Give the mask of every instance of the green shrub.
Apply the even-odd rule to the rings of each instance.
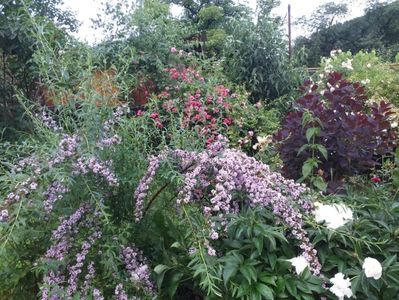
[[[381,99],[385,99],[396,106],[399,106],[399,74],[395,69],[391,69],[388,63],[383,62],[377,55],[375,51],[367,52],[361,51],[353,55],[351,52],[344,52],[337,50],[333,50],[330,58],[323,58],[320,65],[322,73],[334,71],[342,73],[348,80],[361,83],[365,86],[368,96],[375,101],[381,101]]]

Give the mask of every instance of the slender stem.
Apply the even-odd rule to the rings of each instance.
[[[109,219],[106,212],[101,204],[98,200],[94,193],[91,189],[88,183],[87,184],[87,180],[85,180],[85,184],[90,193],[92,197],[95,201],[97,205],[97,207],[101,210],[102,214],[103,215],[105,219],[107,224],[109,223]]]
[[[144,217],[151,206],[152,204],[163,190],[170,185],[170,183],[172,182],[168,181],[159,189],[158,190],[151,198],[148,203],[143,212],[143,217]],[[189,169],[191,167],[195,165],[195,163],[192,163],[181,171],[181,173],[183,173]],[[174,198],[173,196],[172,199]]]
[[[377,247],[380,247],[377,245],[382,245],[387,243],[389,240],[374,242],[368,241],[364,239],[357,238],[352,235],[347,234],[337,230],[330,228],[328,228],[328,230],[338,235],[344,236],[348,238],[364,244],[373,245]],[[308,218],[306,218],[307,223],[318,229],[325,229],[326,227],[312,221]]]
[[[205,267],[205,269],[207,281],[212,283],[213,286],[212,280],[209,274],[209,269],[205,259],[204,252],[201,241],[198,239],[197,238],[196,240],[197,234],[195,234],[196,230],[194,227],[188,214],[184,204],[183,203],[182,207],[185,216],[187,220],[190,225],[192,231],[194,235],[194,239],[195,239],[198,246],[198,249],[202,263]],[[218,295],[217,291],[213,291],[217,294]]]
[[[145,208],[143,213],[143,217],[144,217],[152,204],[158,196],[170,183],[171,182],[166,182],[152,197]]]
[[[9,234],[8,234],[6,239],[2,245],[2,248],[5,248],[6,245],[9,240],[12,233],[15,227],[16,222],[19,217],[20,212],[22,207],[23,199],[21,199],[18,209],[17,214],[10,230]]]

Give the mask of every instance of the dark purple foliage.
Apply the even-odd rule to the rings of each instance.
[[[305,135],[306,129],[314,125],[312,123],[302,129],[302,118],[304,111],[308,110],[321,121],[321,132],[314,143],[324,145],[328,153],[327,161],[320,153],[316,152],[317,157],[321,162],[318,172],[332,187],[345,176],[350,175],[366,173],[372,168],[378,166],[378,160],[383,155],[391,153],[395,149],[397,136],[392,129],[388,118],[392,114],[390,105],[382,101],[379,105],[374,103],[371,108],[365,105],[366,98],[364,94],[364,90],[360,83],[351,83],[342,79],[342,75],[338,73],[331,73],[324,91],[311,81],[307,81],[301,89],[307,94],[296,100],[297,111],[289,113],[284,120],[282,128],[275,136],[275,140],[279,142],[278,147],[281,158],[284,164],[283,173],[287,177],[295,179],[300,178],[303,163],[312,155],[310,149],[298,155],[298,151],[303,145],[308,143]]]

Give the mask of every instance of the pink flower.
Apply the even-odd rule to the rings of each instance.
[[[160,120],[161,119],[156,119],[155,121],[155,125],[159,128],[163,128],[164,127]]]
[[[375,175],[371,178],[371,180],[372,182],[377,183],[381,182],[383,180],[381,178]]]
[[[171,95],[166,91],[162,91],[158,96],[158,97],[163,98],[167,98]]]
[[[174,47],[173,46],[170,50],[171,53],[176,53],[177,51],[178,50]]]
[[[150,118],[155,119],[158,117],[158,113],[155,112],[150,114]]]
[[[136,116],[142,116],[143,115],[143,111],[142,110],[138,110],[136,113]]]
[[[223,123],[224,125],[228,126],[232,125],[233,121],[231,118],[224,118]]]

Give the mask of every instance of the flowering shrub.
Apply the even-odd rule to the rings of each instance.
[[[377,263],[370,264],[368,257],[376,257],[381,261],[382,277],[392,276],[397,280],[397,276],[393,275],[399,265],[394,254],[397,242],[389,238],[382,240],[374,234],[386,226],[385,221],[376,222],[374,213],[378,214],[378,205],[370,203],[370,207],[374,207],[373,213],[367,216],[365,211],[353,210],[348,205],[315,203],[315,207],[306,197],[302,187],[284,179],[277,174],[269,171],[266,166],[236,150],[226,149],[218,142],[204,152],[194,152],[166,149],[159,155],[151,158],[148,171],[139,184],[135,194],[136,200],[136,221],[151,223],[154,216],[151,212],[161,200],[166,185],[152,190],[151,186],[157,173],[164,171],[165,164],[177,169],[181,179],[167,183],[174,192],[168,202],[180,221],[174,222],[173,234],[168,246],[169,256],[177,256],[179,263],[166,259],[160,259],[155,269],[161,293],[176,293],[176,285],[181,286],[183,282],[171,284],[167,278],[188,278],[199,285],[206,294],[238,298],[251,297],[290,297],[318,299],[322,295],[332,299],[355,295],[379,295],[385,286],[387,296],[399,290],[392,285],[381,282],[375,288],[371,276],[379,277],[380,271]],[[303,244],[303,238],[307,239],[308,234],[292,223],[299,215],[294,218],[292,212],[301,209],[301,224],[310,232],[310,238],[317,246]],[[384,217],[391,230],[396,230],[397,218],[391,220],[389,216]],[[310,258],[318,258],[324,262],[320,265]],[[299,243],[297,234],[301,232],[305,234]],[[393,203],[392,199],[384,204],[389,207]],[[288,206],[282,204],[290,198]],[[346,201],[352,203],[352,198],[348,197]],[[164,226],[172,226],[167,221]],[[148,195],[150,188],[154,193]],[[267,195],[266,202],[262,195]],[[357,258],[353,260],[353,252]]]
[[[76,298],[111,299],[127,299],[128,295],[140,295],[144,298],[155,293],[148,266],[142,253],[133,247],[126,246],[126,240],[120,241],[118,236],[112,236],[112,228],[109,224],[109,217],[105,210],[106,198],[119,187],[120,181],[115,172],[112,160],[106,158],[123,140],[115,132],[127,110],[125,105],[114,110],[112,115],[99,126],[93,124],[88,131],[76,127],[72,134],[65,129],[67,122],[62,126],[45,112],[41,120],[37,120],[39,132],[44,132],[46,137],[37,150],[4,169],[4,174],[0,180],[1,194],[0,211],[1,261],[0,265],[1,273],[0,297],[10,299],[32,298],[32,286],[41,299],[69,299]],[[17,284],[28,287],[25,294],[15,288]],[[76,116],[94,107],[80,107]],[[104,259],[111,262],[111,266],[104,265]],[[112,258],[120,252],[120,260]],[[105,275],[112,270],[113,277]],[[102,287],[105,279],[107,287]],[[107,246],[113,243],[112,249]],[[106,255],[101,258],[104,251]]]
[[[159,91],[148,105],[136,113],[138,117],[143,115],[157,127],[164,130],[169,135],[175,131],[176,127],[180,130],[195,129],[199,137],[203,139],[206,144],[212,143],[219,134],[223,134],[227,136],[232,145],[242,148],[248,153],[254,154],[253,146],[258,135],[266,135],[276,130],[278,122],[276,110],[267,110],[260,103],[253,105],[247,101],[247,95],[239,86],[234,93],[226,86],[230,83],[220,84],[226,80],[220,73],[219,67],[212,64],[206,68],[201,68],[198,59],[183,51],[172,48],[171,51],[176,61],[164,70],[165,78],[158,85]]]
[[[342,73],[348,81],[363,83],[367,95],[374,100],[384,99],[398,107],[399,103],[397,99],[399,99],[399,77],[396,71],[390,68],[388,64],[384,62],[377,56],[375,51],[367,52],[361,51],[355,54],[349,52],[343,52],[340,50],[335,50],[331,52],[331,57],[323,58],[320,65],[323,76],[333,71]]]
[[[283,126],[275,136],[279,149],[280,156],[284,164],[282,173],[290,178],[300,178],[302,165],[311,155],[311,148],[303,149],[303,145],[307,144],[306,130],[312,127],[312,123],[302,129],[302,118],[305,111],[309,111],[314,117],[320,120],[320,133],[317,137],[315,143],[324,146],[327,151],[326,156],[316,150],[317,158],[321,163],[317,172],[333,187],[332,182],[342,180],[346,175],[360,174],[370,171],[370,169],[379,165],[378,159],[383,155],[392,153],[396,145],[396,134],[392,129],[388,119],[392,113],[391,106],[383,101],[379,104],[374,104],[369,113],[364,103],[365,96],[363,87],[358,83],[351,83],[342,79],[342,75],[338,73],[330,73],[326,86],[320,87],[310,81],[305,83],[303,90],[307,93],[296,101],[297,111],[289,113],[283,122]]]

